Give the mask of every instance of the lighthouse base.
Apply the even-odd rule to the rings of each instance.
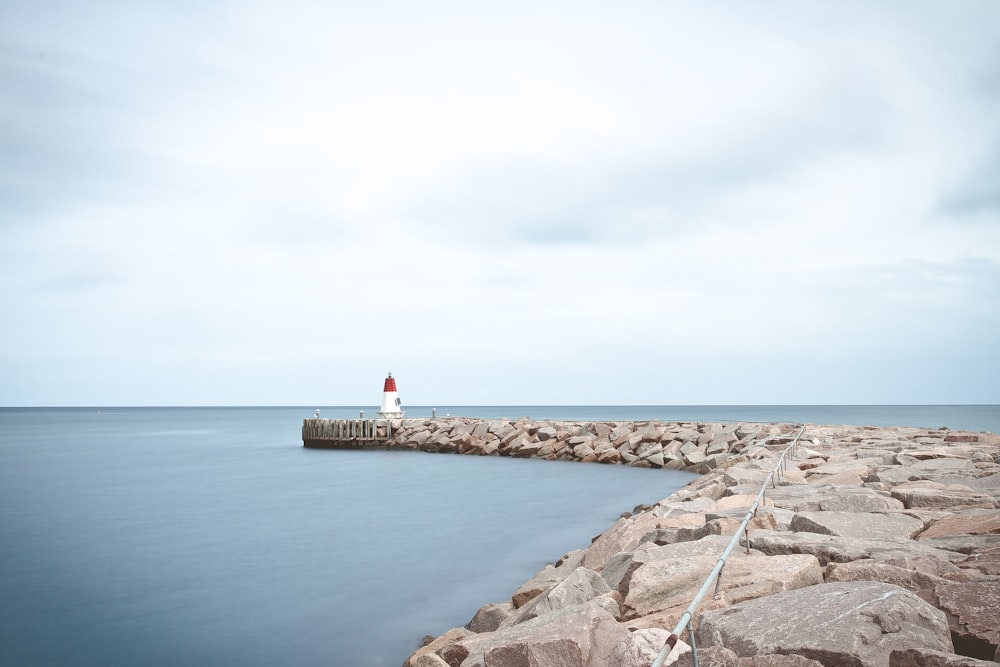
[[[405,412],[401,411],[385,412],[379,412],[377,414],[378,418],[383,419],[399,419],[404,418]]]

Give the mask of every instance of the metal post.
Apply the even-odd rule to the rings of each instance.
[[[688,630],[689,642],[692,652],[692,667],[698,667],[697,649],[694,631],[692,623],[693,618],[688,620],[687,628]]]
[[[718,599],[719,590],[721,583],[721,578],[724,568],[724,562],[721,568],[720,568],[717,576],[715,589],[713,595],[713,599]]]

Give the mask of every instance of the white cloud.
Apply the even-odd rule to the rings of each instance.
[[[86,7],[15,5],[6,10],[0,64],[7,94],[0,103],[0,304],[4,317],[1,403],[350,403],[389,367],[414,388],[409,403],[1000,402],[990,377],[1000,369],[991,334],[1000,322],[1000,214],[995,179],[1000,132],[1000,70],[994,57],[999,11],[988,2],[896,7],[843,3],[703,8],[537,4],[488,8],[438,2],[416,8],[389,2],[353,8],[302,1],[284,5],[139,6],[107,2]]]

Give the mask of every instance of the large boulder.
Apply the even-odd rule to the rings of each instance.
[[[919,519],[899,513],[884,513],[823,511],[815,512],[807,511],[797,513],[790,523],[790,530],[797,532],[809,532],[855,538],[888,538],[913,539],[924,527],[924,522]]]
[[[513,612],[513,606],[511,602],[497,604],[493,603],[487,604],[480,608],[466,627],[469,630],[475,633],[492,632],[498,629],[502,622],[508,618]]]
[[[578,550],[569,553],[555,564],[548,564],[530,579],[519,587],[512,596],[512,602],[514,609],[518,609],[539,595],[549,590],[576,569],[583,562],[584,550]]]
[[[513,625],[569,606],[584,603],[611,592],[611,589],[600,574],[581,566],[577,568],[547,591],[537,596],[505,620],[501,626]],[[604,607],[617,618],[620,614],[617,602],[609,599]]]
[[[896,649],[921,648],[951,652],[953,648],[945,615],[913,593],[897,586],[875,582],[851,582],[822,584],[749,601],[724,609],[704,612],[697,631],[698,646],[723,645],[744,657],[771,654],[796,654],[829,665],[856,667],[888,667],[890,654]]]
[[[658,655],[660,650],[665,646],[670,635],[668,631],[661,628],[646,628],[633,631],[615,645],[608,663],[608,667],[649,667]],[[689,645],[679,640],[665,661],[663,665],[678,665],[683,656],[690,654],[691,650]]]
[[[633,619],[668,610],[681,610],[688,605],[716,564],[721,553],[716,552],[710,555],[656,560],[643,564],[631,574],[627,590],[622,592],[624,598],[622,619]],[[792,555],[768,557],[757,554],[748,555],[737,550],[730,555],[724,567],[719,588],[719,597],[713,603],[724,605],[773,594],[781,591],[822,583],[822,571],[816,558],[808,555]]]
[[[464,667],[524,667],[530,665],[550,665],[554,667],[607,667],[617,644],[628,639],[630,632],[596,602],[563,608],[492,633],[474,635],[461,642],[470,654],[460,663]]]
[[[892,488],[892,496],[902,502],[907,508],[936,509],[950,509],[954,510],[972,508],[981,508],[992,509],[998,506],[997,500],[990,494],[974,490],[966,485],[951,484],[947,485],[932,481],[915,481],[898,484]]]
[[[843,537],[806,532],[788,532],[764,530],[751,532],[751,547],[769,555],[780,555],[800,553],[811,554],[817,557],[823,566],[831,562],[845,563],[865,558],[884,559],[923,556],[954,562],[963,559],[962,553],[934,547],[924,542],[904,539],[864,539]]]
[[[964,471],[972,471],[976,468],[971,460],[958,458],[935,458],[927,460],[921,460],[906,466],[891,466],[877,472],[873,473],[871,481],[887,482],[891,484],[899,484],[912,481],[925,480],[937,481],[941,476],[952,475]]]
[[[874,581],[893,584],[917,593],[926,592],[931,593],[937,585],[946,583],[950,580],[926,572],[870,559],[864,559],[847,563],[831,563],[826,567],[824,577],[827,582]]]
[[[796,512],[815,511],[870,512],[883,512],[904,509],[902,502],[870,488],[853,486],[813,485],[808,484],[782,487],[767,490],[766,496],[773,501],[775,507],[791,510]]]
[[[945,516],[935,521],[919,535],[920,539],[966,535],[1000,534],[1000,511],[994,510],[970,510],[965,512]]]

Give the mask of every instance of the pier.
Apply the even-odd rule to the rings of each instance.
[[[303,421],[302,432],[303,446],[311,448],[342,449],[358,449],[366,447],[386,445],[392,436],[392,428],[389,420],[369,419],[323,419],[314,417]]]

